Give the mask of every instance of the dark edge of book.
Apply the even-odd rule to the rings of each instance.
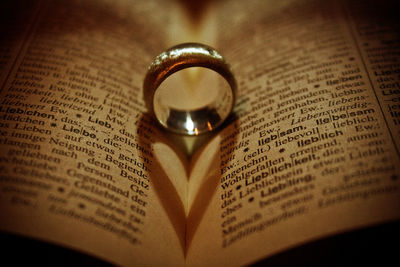
[[[380,225],[359,229],[321,239],[301,245],[269,257],[251,265],[255,267],[262,266],[297,266],[295,267],[317,266],[400,266],[400,259],[399,255],[400,249],[400,221],[396,221]]]
[[[0,244],[2,244],[1,253],[1,262],[6,264],[3,266],[58,266],[62,267],[67,266],[97,266],[102,267],[115,266],[115,265],[78,251],[70,249],[54,244],[4,232],[0,232]]]
[[[370,227],[345,233],[314,241],[285,251],[262,260],[249,266],[359,266],[363,265],[388,266],[400,266],[400,257],[398,257],[400,250],[399,242],[400,238],[400,221],[398,221],[376,226]],[[56,245],[8,233],[0,232],[0,241],[2,245],[1,253],[3,263],[8,263],[7,266],[19,266],[24,265],[37,266],[113,266],[112,264],[80,252],[69,249]]]

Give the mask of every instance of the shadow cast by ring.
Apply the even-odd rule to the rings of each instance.
[[[207,209],[216,190],[221,177],[220,166],[220,156],[219,149],[212,155],[206,155],[207,151],[207,146],[212,140],[218,136],[221,130],[233,123],[238,123],[236,114],[232,113],[223,124],[218,131],[193,137],[189,137],[177,134],[170,133],[158,127],[157,132],[152,134],[150,138],[146,138],[142,135],[138,135],[138,144],[144,147],[153,146],[157,143],[162,143],[170,148],[181,162],[184,168],[187,180],[184,182],[189,184],[192,171],[198,161],[203,157],[211,157],[211,164],[207,166],[206,174],[201,183],[199,190],[197,191],[190,207],[186,207],[189,203],[184,203],[178,192],[159,159],[156,155],[153,155],[149,175],[150,181],[153,188],[176,233],[185,256],[191,244],[198,227],[204,214]],[[139,130],[142,125],[147,125],[150,118],[150,114],[142,114],[138,121]],[[234,135],[232,146],[236,145],[238,136]],[[233,150],[230,150],[226,156],[229,157]],[[187,146],[189,139],[191,147]],[[141,157],[149,157],[142,154]],[[174,168],[174,166],[169,167]]]

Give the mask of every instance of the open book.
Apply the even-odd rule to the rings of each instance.
[[[231,266],[250,264],[301,244],[353,230],[399,221],[400,216],[400,148],[399,27],[396,8],[388,2],[354,1],[204,1],[190,5],[183,1],[130,1],[126,0],[70,1],[13,1],[1,1],[1,19],[0,178],[0,230],[4,233],[40,240],[82,252],[118,265]],[[148,66],[157,54],[173,45],[187,41],[204,43],[217,48],[230,64],[238,82],[238,100],[233,114],[218,133],[189,141],[162,131],[147,113],[142,98],[142,83]],[[207,84],[213,81],[195,73],[184,78],[189,85]],[[171,81],[177,96],[182,87]]]

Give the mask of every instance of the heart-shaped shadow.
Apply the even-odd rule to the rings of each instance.
[[[149,175],[152,187],[159,199],[160,203],[164,209],[179,239],[183,251],[185,255],[196,232],[198,226],[208,206],[213,195],[214,195],[220,179],[220,153],[219,144],[222,139],[221,135],[217,133],[195,137],[187,137],[166,132],[155,127],[154,133],[150,134],[138,136],[139,145],[143,147],[151,147],[153,154]],[[144,114],[139,119],[138,123],[139,129],[149,124],[149,114]],[[148,157],[148,155],[139,155],[142,157]],[[233,142],[237,141],[236,135]],[[227,120],[232,122],[233,119]]]

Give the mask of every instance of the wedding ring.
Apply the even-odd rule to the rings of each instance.
[[[231,71],[229,66],[221,55],[212,48],[206,45],[197,43],[185,43],[173,47],[158,55],[149,67],[148,71],[144,80],[143,89],[143,95],[146,106],[148,110],[164,128],[176,133],[188,135],[196,135],[212,131],[221,125],[231,112],[235,102],[237,86],[234,76]],[[217,86],[211,89],[215,91],[215,98],[211,102],[199,107],[189,108],[178,108],[167,103],[162,97],[158,97],[156,92],[163,81],[169,76],[178,71],[193,67],[203,67],[215,71],[225,79],[229,86]],[[180,97],[178,94],[172,97]]]

